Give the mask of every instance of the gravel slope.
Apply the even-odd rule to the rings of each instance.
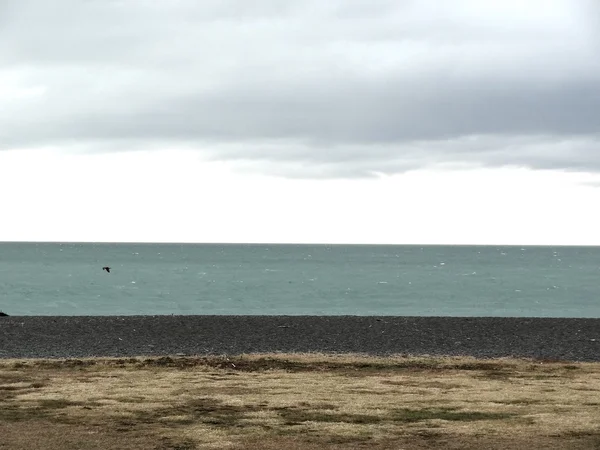
[[[0,358],[60,358],[102,356],[225,354],[277,352],[363,353],[377,355],[395,354],[468,355],[479,357],[497,357],[508,356],[581,361],[600,361],[600,319],[510,318],[407,317],[317,316],[101,316],[69,317],[12,316],[0,318]]]

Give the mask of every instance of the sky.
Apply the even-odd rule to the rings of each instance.
[[[169,0],[0,0],[0,241],[189,242],[548,245],[600,245],[600,2],[593,0],[457,0],[442,2],[435,0]]]

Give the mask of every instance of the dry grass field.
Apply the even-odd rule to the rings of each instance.
[[[61,450],[76,449],[323,449],[525,449],[600,449],[600,364],[518,360],[480,360],[469,358],[437,358],[306,355],[250,355],[244,356],[58,360],[0,360],[0,448]]]

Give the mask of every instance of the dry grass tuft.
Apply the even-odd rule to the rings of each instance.
[[[471,358],[395,357],[379,358],[356,355],[278,355],[45,360],[0,360],[0,448],[25,449],[40,441],[47,450],[76,448],[129,449],[194,449],[209,448],[318,449],[327,448],[353,449],[496,448],[596,448],[600,447],[599,403],[594,397],[600,389],[600,364],[506,359],[478,360]]]

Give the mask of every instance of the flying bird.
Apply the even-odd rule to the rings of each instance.
[[[110,273],[110,269],[111,271],[110,267],[106,266],[101,269],[104,270],[109,273]]]

